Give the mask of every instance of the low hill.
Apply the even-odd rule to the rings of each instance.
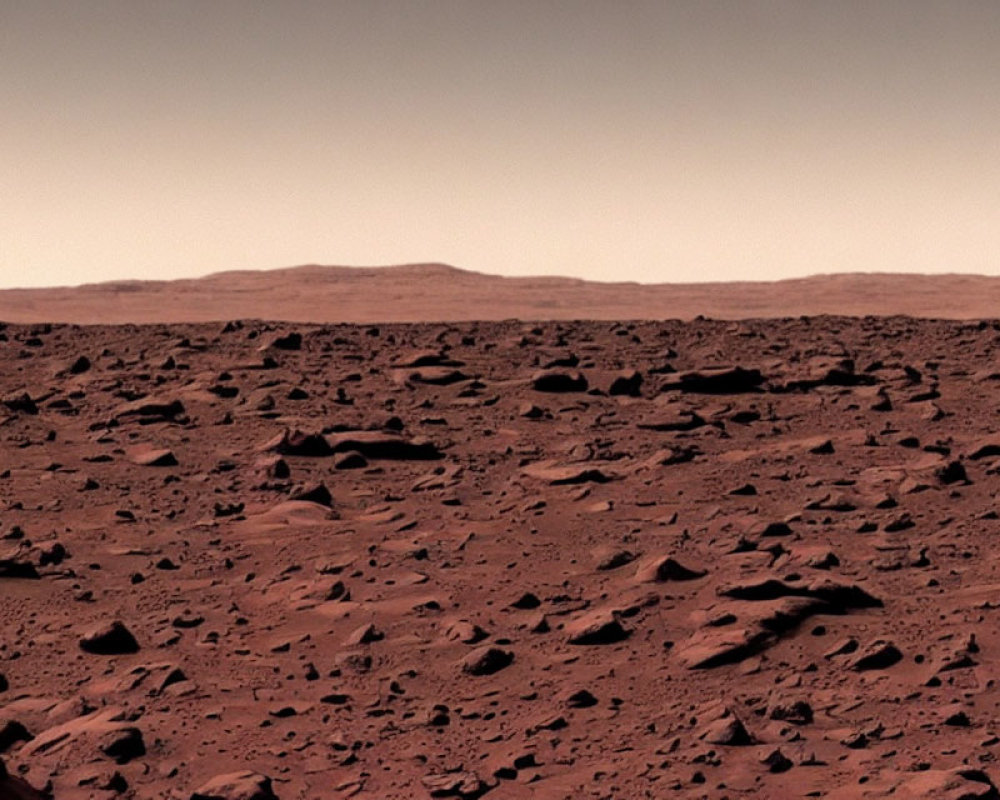
[[[121,281],[72,287],[0,290],[0,320],[15,322],[64,322],[91,324],[198,322],[239,318],[261,318],[308,322],[385,322],[526,319],[689,319],[698,316],[727,319],[781,317],[805,315],[907,315],[917,317],[965,319],[986,318],[1000,315],[1000,278],[974,275],[927,275],[864,273],[825,275],[780,281],[671,284],[604,283],[557,277],[503,277],[462,270],[439,263],[388,267],[333,267],[312,265],[265,271],[228,271],[196,279],[164,281]]]

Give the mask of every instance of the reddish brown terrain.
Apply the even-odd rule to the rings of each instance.
[[[982,322],[826,317],[732,322],[485,322],[355,325],[246,322],[93,326],[8,324],[0,339],[0,798],[226,800],[358,798],[999,798],[1000,561],[995,558],[1000,482],[1000,325]]]
[[[1000,277],[973,275],[840,274],[779,281],[679,284],[600,283],[561,277],[502,277],[473,272],[439,264],[370,268],[308,266],[266,271],[229,271],[193,280],[112,282],[67,288],[0,290],[0,320],[11,322],[60,322],[92,324],[201,322],[240,318],[275,319],[320,323],[343,322],[364,323],[490,320],[655,319],[690,319],[698,315],[721,319],[780,317],[807,315],[902,315],[972,320],[996,316],[1000,307]]]

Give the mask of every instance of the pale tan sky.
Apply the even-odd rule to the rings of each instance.
[[[675,281],[777,278],[836,271],[1000,272],[1000,2],[914,0],[615,2],[307,0],[0,0],[0,287],[67,284],[122,278],[167,278],[307,263],[373,265],[433,260],[500,274],[563,274],[603,280]]]

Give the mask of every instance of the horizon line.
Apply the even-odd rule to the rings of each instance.
[[[312,269],[369,272],[415,269],[443,269],[469,276],[513,281],[554,280],[601,286],[670,286],[755,285],[782,284],[820,279],[860,277],[921,278],[972,278],[997,279],[1000,275],[972,272],[951,271],[941,272],[854,270],[839,272],[819,272],[784,278],[692,281],[618,281],[594,279],[557,273],[505,275],[462,267],[438,261],[415,261],[392,264],[370,265],[321,264],[312,262],[285,266],[260,268],[238,268],[213,271],[198,276],[169,278],[117,278],[73,284],[52,284],[37,286],[20,286],[0,287],[0,292],[22,292],[85,289],[122,285],[135,286],[206,281],[229,275],[262,275]]]

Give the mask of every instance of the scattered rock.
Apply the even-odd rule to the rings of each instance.
[[[957,461],[952,461],[943,467],[936,470],[935,475],[942,484],[949,485],[960,483],[969,483],[969,479],[965,469],[961,462]]]
[[[902,654],[898,648],[890,642],[878,640],[874,642],[861,653],[851,664],[851,669],[858,671],[879,670],[888,669],[902,660]]]
[[[272,782],[270,778],[249,770],[216,776],[202,785],[191,795],[190,800],[279,800],[272,788]]]
[[[0,759],[0,796],[6,800],[51,800],[51,794],[36,789],[22,779],[9,773],[2,759]]]
[[[767,767],[768,771],[772,773],[782,773],[791,769],[794,765],[792,761],[782,753],[780,749],[776,748],[769,751],[761,757],[760,763]]]
[[[809,703],[803,700],[797,700],[790,702],[778,702],[771,706],[768,712],[769,719],[793,723],[797,725],[808,725],[812,723],[814,718],[813,710]]]
[[[630,370],[623,372],[614,378],[610,386],[608,392],[610,396],[624,396],[639,397],[643,380],[643,376],[638,370]]]
[[[708,571],[690,568],[685,566],[669,556],[662,556],[650,560],[640,566],[635,575],[635,580],[642,583],[651,582],[689,581],[704,577]]]
[[[361,469],[368,466],[368,461],[360,452],[354,451],[346,451],[337,455],[334,461],[335,468],[340,470]]]
[[[764,378],[758,369],[749,369],[738,367],[712,369],[679,373],[663,386],[664,390],[678,390],[682,392],[704,394],[739,394],[759,391]]]
[[[710,723],[698,737],[707,743],[728,746],[746,746],[754,744],[756,740],[751,735],[741,720],[731,711],[727,710],[724,716]]]
[[[304,432],[298,429],[292,430],[286,430],[262,445],[258,449],[262,451],[270,451],[289,456],[314,457],[324,457],[332,455],[333,451],[329,444],[321,434]]]
[[[532,375],[532,389],[542,392],[561,393],[584,392],[588,389],[588,382],[585,376],[578,371],[542,370]]]
[[[605,645],[620,642],[629,637],[631,631],[624,627],[614,612],[598,610],[586,613],[576,618],[566,625],[565,629],[568,643],[575,645]]]
[[[323,483],[313,483],[302,487],[294,491],[290,496],[291,501],[302,501],[314,503],[322,506],[329,507],[333,507],[333,498],[328,488]]]
[[[119,764],[125,764],[146,754],[146,750],[141,731],[137,727],[125,726],[107,732],[102,738],[99,748],[102,753]]]
[[[487,791],[488,787],[479,777],[476,773],[468,771],[458,771],[450,773],[429,775],[422,778],[422,782],[432,798],[447,798],[452,797],[472,799],[480,797]]]
[[[302,344],[302,335],[298,332],[293,331],[283,336],[279,336],[272,341],[270,346],[278,350],[291,351],[296,351],[301,350]]]
[[[151,449],[135,452],[132,456],[132,462],[138,466],[167,467],[178,466],[178,461],[173,452],[169,449]]]
[[[20,742],[26,742],[30,741],[34,738],[25,726],[19,721],[10,719],[6,720],[0,719],[0,753],[6,752],[14,745]]]
[[[496,647],[484,646],[471,651],[462,661],[462,671],[472,676],[484,676],[491,675],[509,666],[514,660],[513,652]]]
[[[107,623],[103,623],[95,627],[83,635],[79,641],[80,648],[85,652],[98,655],[110,655],[131,654],[139,651],[139,645],[132,633],[119,620]]]
[[[411,438],[389,432],[369,431],[354,431],[345,433],[331,434],[325,438],[331,453],[357,452],[367,459],[406,460],[431,460],[441,458],[442,454],[432,442],[426,439],[417,437]]]

